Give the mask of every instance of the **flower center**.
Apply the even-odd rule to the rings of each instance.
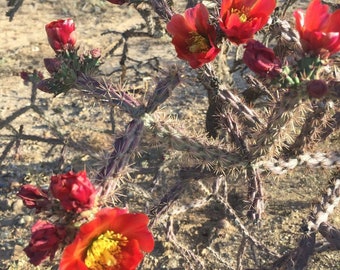
[[[102,234],[94,240],[87,250],[86,254],[85,263],[89,270],[113,270],[119,268],[115,268],[120,265],[119,264],[122,258],[121,249],[127,245],[128,241],[127,237],[109,230]]]
[[[243,9],[241,10],[232,8],[231,11],[233,13],[235,13],[239,15],[240,21],[244,23],[245,22],[248,20],[246,13],[247,12]]]
[[[209,41],[204,37],[196,32],[192,32],[188,44],[189,44],[188,48],[191,53],[196,53],[207,52],[210,48]]]

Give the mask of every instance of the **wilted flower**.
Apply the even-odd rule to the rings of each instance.
[[[265,46],[261,43],[255,40],[248,40],[243,57],[244,63],[253,71],[261,76],[266,77],[264,76],[274,77],[278,75],[281,71],[281,62],[276,56],[273,50]]]
[[[45,28],[50,46],[57,52],[59,52],[67,50],[73,50],[76,42],[75,29],[75,25],[72,19],[68,19],[64,20],[61,20],[63,19],[51,22],[45,26]]]
[[[121,5],[125,3],[128,3],[130,1],[126,0],[106,0],[109,2],[113,4],[116,4]]]
[[[27,184],[23,185],[17,195],[18,196],[22,199],[25,206],[31,209],[34,208],[38,211],[39,211],[44,208],[48,205],[49,201],[47,193],[40,188],[33,185]]]
[[[66,247],[62,255],[59,270],[72,270],[76,269],[93,270],[118,269],[123,270],[132,270],[136,268],[144,256],[142,252],[151,252],[154,247],[154,241],[152,235],[148,230],[147,226],[148,222],[148,217],[142,213],[131,214],[126,209],[114,208],[104,208],[99,211],[93,220],[81,226],[77,235],[72,243]]]
[[[312,80],[308,82],[306,87],[308,95],[313,98],[321,98],[325,96],[328,92],[328,88],[326,82],[322,80]]]
[[[213,25],[209,25],[209,14],[207,8],[202,4],[197,4],[194,8],[190,8],[185,11],[184,16],[177,14],[173,15],[170,21],[167,25],[167,30],[173,37],[172,42],[175,47],[178,57],[189,62],[190,66],[193,68],[198,68],[213,60],[220,51],[216,44],[216,31]]]
[[[96,192],[91,182],[87,177],[85,171],[81,171],[77,173],[71,172],[64,174],[57,175],[51,177],[50,189],[53,196],[59,200],[63,208],[67,211],[73,211],[77,213],[90,209],[94,205]]]
[[[275,0],[222,0],[221,6],[220,17],[220,25],[221,29],[226,35],[229,40],[234,43],[239,44],[247,42],[249,39],[253,38],[254,34],[262,28],[267,22],[276,5]]]
[[[329,13],[329,6],[325,4],[322,4],[320,0],[313,0],[308,7],[305,16],[301,10],[294,11],[294,16],[296,20],[296,28],[299,33],[302,47],[305,52],[323,58],[327,58],[331,55],[340,51],[340,8],[333,13]]]
[[[47,221],[38,220],[31,228],[32,234],[31,239],[28,246],[23,250],[30,259],[30,263],[36,266],[40,264],[44,260],[49,257],[51,261],[54,257],[55,253],[58,248],[60,243],[63,241],[66,236],[66,232],[65,228],[61,226],[57,226]]]

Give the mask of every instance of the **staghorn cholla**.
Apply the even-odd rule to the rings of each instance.
[[[264,52],[265,62],[248,68],[242,61],[245,48],[229,41],[217,26],[223,18],[219,18],[219,12],[222,1],[202,1],[208,7],[210,23],[216,27],[218,33],[216,39],[221,51],[214,61],[192,70],[174,63],[161,71],[158,58],[155,68],[160,74],[151,93],[139,95],[125,86],[108,82],[98,76],[98,64],[90,53],[78,56],[78,49],[60,56],[63,62],[60,69],[48,79],[40,80],[36,71],[27,81],[33,82],[31,104],[12,114],[0,122],[1,129],[9,125],[17,117],[30,111],[42,114],[36,102],[37,88],[50,93],[81,94],[84,99],[110,109],[113,134],[116,121],[126,127],[111,145],[112,150],[101,161],[102,167],[95,166],[94,181],[98,188],[101,200],[106,204],[116,204],[120,200],[130,205],[129,197],[131,193],[143,194],[139,198],[150,219],[150,227],[159,233],[163,233],[186,264],[183,269],[289,269],[305,269],[314,254],[328,250],[339,250],[339,228],[328,223],[328,218],[339,204],[339,183],[340,151],[337,138],[332,149],[318,149],[319,145],[325,144],[338,135],[339,123],[339,73],[336,54],[330,59],[314,59],[305,54],[297,32],[287,18],[286,14],[294,1],[286,1],[276,9],[267,25],[255,37],[268,47],[254,45],[258,53]],[[326,170],[330,179],[327,191],[322,195],[322,201],[316,205],[301,226],[303,233],[296,248],[287,247],[284,252],[261,240],[260,226],[266,219],[266,206],[271,201],[270,187],[275,175],[284,176],[302,166],[307,170]],[[121,35],[119,41],[108,50],[107,57],[113,56],[121,45],[123,53],[120,57],[120,79],[124,81],[135,71],[135,80],[144,76],[137,66],[128,66],[129,60],[128,42],[134,38],[146,37],[155,40],[165,35],[166,25],[177,12],[176,1],[150,0],[146,1],[130,0],[131,5],[145,21],[122,33],[107,30],[103,35]],[[210,236],[202,252],[190,250],[176,235],[176,220],[191,211],[204,210],[218,207],[221,216],[238,231],[237,255],[230,259],[232,255],[224,254],[218,245],[220,237],[218,228],[211,228]],[[197,80],[197,84],[206,91],[208,106],[205,111],[205,128],[193,131],[186,128],[185,123],[164,115],[162,107],[182,84],[184,89],[192,87],[184,78],[190,71]],[[125,180],[139,168],[132,164],[138,160],[138,151],[151,152],[154,147],[164,154],[164,159],[154,177],[154,186],[147,188]],[[21,128],[12,138],[0,157],[1,163],[15,143],[25,140],[39,141],[70,148],[86,150],[76,139],[69,137],[65,140],[65,134],[55,132],[57,138],[48,139],[24,134]],[[318,93],[322,98],[314,98],[307,85],[315,80],[324,80],[328,93]],[[196,33],[189,41],[198,41],[197,47],[186,48],[185,53],[190,53],[190,48],[204,50],[206,45]],[[154,263],[154,270],[163,267],[151,253],[140,267]],[[215,267],[205,261],[205,256],[211,256],[216,262]],[[171,168],[177,168],[176,175],[180,180],[171,179]],[[275,67],[264,65],[272,58],[275,53]],[[195,7],[198,1],[188,1],[186,9]],[[153,59],[148,59],[146,67],[153,69]],[[315,238],[321,236],[327,241],[320,244]],[[231,199],[236,191],[239,197],[236,202]],[[245,21],[246,15],[240,12],[241,19]],[[61,81],[59,74],[68,74]],[[314,198],[318,198],[321,192],[315,192]],[[244,211],[237,210],[238,204],[242,206]],[[236,186],[239,190],[230,190]],[[267,72],[264,76],[262,68]]]

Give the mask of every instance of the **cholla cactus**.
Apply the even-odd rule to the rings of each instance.
[[[328,8],[318,0],[311,0],[306,17],[301,10],[294,13],[296,21],[295,29],[281,16],[286,12],[274,11],[276,4],[274,0],[238,1],[212,1],[211,8],[203,2],[196,4],[189,0],[184,15],[175,13],[168,1],[131,1],[107,1],[117,5],[133,5],[145,20],[146,36],[158,38],[161,32],[155,35],[154,16],[164,23],[178,57],[188,63],[197,75],[198,82],[206,89],[209,104],[206,110],[206,127],[194,134],[174,123],[168,122],[158,114],[159,109],[171,96],[173,91],[181,82],[184,70],[173,64],[159,78],[152,93],[142,100],[123,87],[118,87],[99,78],[100,51],[95,49],[83,54],[79,54],[74,35],[75,27],[72,20],[60,20],[46,25],[47,37],[57,57],[45,59],[45,66],[52,77],[40,81],[37,85],[40,90],[57,95],[74,89],[83,95],[94,99],[111,108],[119,108],[129,119],[124,132],[113,141],[113,147],[103,166],[96,174],[94,182],[99,200],[106,203],[119,187],[119,177],[126,172],[146,133],[169,152],[180,151],[191,165],[201,167],[203,174],[220,177],[214,183],[213,191],[204,183],[199,182],[207,196],[192,202],[186,207],[173,210],[169,209],[185,190],[187,183],[177,183],[163,194],[159,201],[152,199],[152,207],[148,207],[153,224],[168,212],[175,215],[187,209],[207,205],[211,199],[220,204],[242,233],[244,240],[240,246],[237,266],[241,269],[241,259],[247,240],[255,246],[270,255],[274,262],[269,266],[303,269],[315,250],[315,236],[318,231],[338,250],[338,229],[327,224],[328,216],[338,202],[339,180],[335,180],[330,190],[308,220],[307,225],[308,237],[301,240],[298,248],[282,257],[254,238],[228,202],[226,196],[227,192],[220,189],[222,176],[245,178],[247,193],[247,217],[254,223],[260,223],[264,215],[267,196],[263,179],[269,174],[283,174],[300,165],[320,166],[338,168],[340,164],[339,153],[311,153],[313,146],[326,140],[339,126],[339,81],[338,68],[332,58],[340,51],[339,27],[336,20],[339,16],[340,10],[329,13]],[[105,205],[91,198],[90,202],[75,208],[79,212],[85,210],[98,210],[97,214],[91,212],[94,221],[73,217],[76,222],[83,222],[74,242],[68,247],[62,260],[63,270],[79,262],[93,269],[99,265],[96,254],[109,266],[115,258],[96,253],[90,241],[83,243],[84,230],[100,223],[100,217],[108,217],[97,209],[92,209],[94,205],[99,208]],[[115,236],[125,248],[125,238],[111,230],[115,226],[106,223],[107,232],[100,231],[101,236],[112,244],[112,253],[118,247],[112,240]],[[39,206],[39,210],[46,208],[48,195],[36,189],[28,203]],[[179,245],[169,224],[169,237],[188,260],[193,259],[201,267],[204,263],[184,247]],[[143,232],[147,234],[149,243],[146,247],[140,243],[142,251],[150,252],[153,247],[153,240],[146,228],[147,220],[143,215]],[[84,262],[84,255],[73,258],[71,253],[76,250],[78,241],[82,248],[88,247],[90,254]],[[245,89],[237,89],[237,85],[224,78],[236,78],[246,85]],[[103,242],[91,232],[91,239],[104,252]],[[122,40],[142,34],[134,30],[123,34]],[[124,73],[128,49],[124,46],[121,64]],[[138,258],[133,268],[141,261],[140,251],[132,254]],[[59,231],[50,224],[42,224],[52,228],[52,235]],[[221,53],[226,54],[226,62],[219,61]],[[50,247],[54,250],[59,244],[59,240]],[[219,65],[231,65],[225,69],[219,69]],[[316,20],[315,27],[311,27],[311,19]],[[64,231],[58,234],[58,239],[64,237]],[[233,51],[243,56],[233,57]],[[93,197],[94,188],[87,192]],[[220,70],[227,70],[227,74],[220,74]],[[40,199],[36,203],[33,199],[34,195]],[[63,194],[58,186],[58,194]],[[73,208],[67,204],[68,210]]]

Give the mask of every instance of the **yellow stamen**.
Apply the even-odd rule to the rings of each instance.
[[[247,12],[243,9],[241,10],[232,8],[231,11],[233,13],[235,13],[239,15],[240,21],[244,23],[245,22],[248,20],[246,13]]]
[[[196,32],[193,32],[189,34],[191,34],[191,37],[188,43],[189,43],[189,47],[188,48],[191,53],[196,53],[207,52],[210,48],[209,42],[207,39]]]
[[[121,251],[122,247],[126,246],[128,242],[127,237],[113,231],[107,231],[102,234],[92,242],[92,243],[88,248],[86,254],[85,263],[89,270],[111,270],[118,269],[119,264],[122,258],[121,255]]]

